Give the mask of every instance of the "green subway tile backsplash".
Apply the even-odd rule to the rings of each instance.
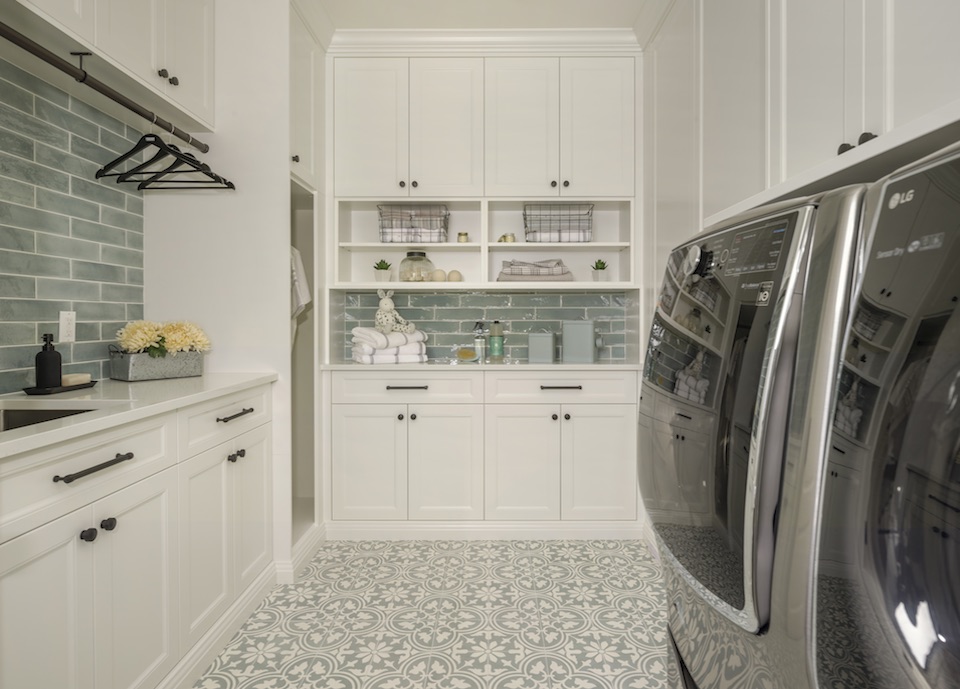
[[[393,299],[398,313],[428,334],[427,353],[431,360],[450,357],[455,346],[470,344],[476,321],[483,321],[487,328],[495,320],[499,320],[505,328],[505,356],[524,361],[527,355],[527,333],[544,330],[557,333],[559,342],[563,320],[579,320],[592,318],[604,341],[599,357],[601,361],[612,362],[625,361],[625,328],[628,299],[623,292],[552,292],[546,293],[449,293],[437,292],[395,293]],[[380,298],[374,292],[350,292],[345,295],[345,306],[342,316],[346,332],[343,354],[344,360],[350,360],[352,355],[351,329],[358,326],[372,327]],[[338,320],[342,314],[333,314]]]
[[[0,393],[11,392],[34,384],[33,360],[45,332],[52,332],[63,360],[63,372],[88,372],[97,380],[108,376],[108,345],[115,340],[116,331],[129,320],[143,317],[143,203],[140,191],[97,180],[94,175],[101,166],[129,148],[141,133],[6,61],[0,59]],[[59,343],[58,322],[60,310],[77,313],[77,343]]]

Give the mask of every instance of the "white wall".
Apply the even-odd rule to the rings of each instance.
[[[281,572],[290,561],[290,447],[289,194],[289,0],[217,0],[216,13],[216,132],[198,135],[212,150],[200,156],[215,172],[234,182],[237,190],[152,192],[145,195],[145,318],[158,320],[183,319],[194,321],[208,333],[214,345],[206,360],[207,371],[276,371],[280,379],[274,386],[274,465],[275,551]]]

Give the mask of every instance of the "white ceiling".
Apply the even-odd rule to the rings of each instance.
[[[510,29],[628,29],[641,32],[644,28],[638,26],[644,6],[652,0],[314,0],[324,10],[334,30],[395,29],[501,30]],[[311,0],[301,0],[301,4],[307,4]]]

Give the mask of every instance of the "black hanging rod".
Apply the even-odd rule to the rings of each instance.
[[[209,151],[209,146],[143,107],[90,75],[84,70],[74,65],[45,48],[3,22],[0,22],[0,36],[10,41],[85,85],[95,90],[152,123],[184,141],[204,154]]]

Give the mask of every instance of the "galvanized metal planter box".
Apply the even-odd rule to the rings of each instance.
[[[175,355],[169,354],[164,357],[153,358],[146,353],[138,353],[132,354],[119,351],[110,350],[110,378],[125,381],[136,381],[199,376],[203,374],[203,352],[179,352]]]

